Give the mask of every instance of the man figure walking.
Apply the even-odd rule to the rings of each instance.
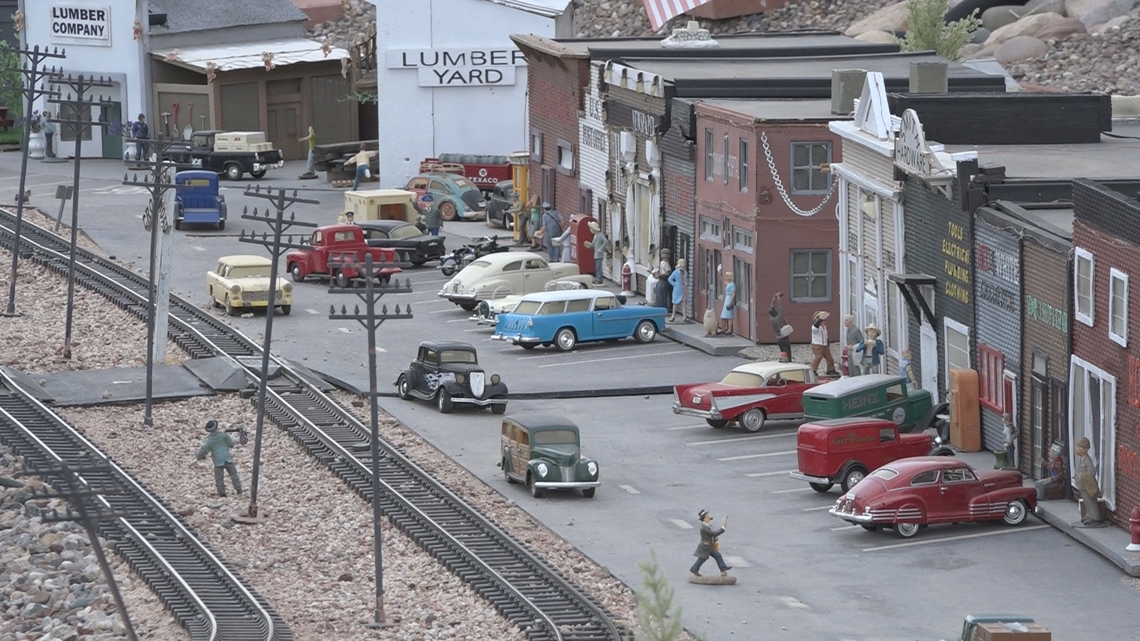
[[[230,451],[234,444],[230,436],[226,432],[218,430],[218,422],[210,419],[206,424],[207,438],[196,454],[196,461],[204,459],[210,453],[214,466],[214,474],[217,492],[220,497],[227,497],[224,481],[223,470],[228,473],[235,490],[239,495],[243,493],[237,469]]]
[[[719,551],[718,537],[725,532],[727,523],[727,516],[719,529],[715,529],[711,526],[712,516],[707,510],[700,510],[699,517],[701,524],[701,540],[694,554],[697,559],[690,569],[691,573],[696,576],[701,576],[699,571],[704,562],[711,556],[716,562],[723,577],[732,567],[725,564],[722,556]]]
[[[827,375],[834,376],[838,375],[830,349],[826,321],[829,316],[829,312],[819,311],[814,314],[813,319],[811,341],[811,348],[813,352],[813,359],[811,363],[811,370],[816,371],[821,361],[826,361]]]

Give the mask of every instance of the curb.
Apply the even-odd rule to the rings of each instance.
[[[1140,577],[1140,553],[1125,553],[1109,547],[1104,543],[1089,535],[1088,532],[1097,531],[1074,527],[1071,523],[1049,510],[1043,509],[1039,506],[1035,513],[1039,518],[1102,556],[1119,567],[1132,577]],[[1107,527],[1115,527],[1113,524]]]
[[[748,345],[713,344],[709,341],[705,340],[667,328],[666,330],[659,333],[661,336],[680,344],[697,349],[707,354],[719,357],[724,356],[737,356],[741,350],[753,344],[750,341]]]
[[[633,387],[584,389],[574,390],[557,390],[546,392],[532,392],[508,393],[507,400],[577,399],[587,398],[659,395],[672,395],[674,386],[668,385]],[[337,377],[315,369],[308,368],[329,383],[342,390],[359,397],[368,397],[368,392]],[[398,394],[394,392],[379,392],[375,395],[379,398],[398,398]]]
[[[1116,119],[1121,118],[1135,118],[1140,117],[1140,95],[1134,96],[1112,95],[1111,100],[1112,118]]]

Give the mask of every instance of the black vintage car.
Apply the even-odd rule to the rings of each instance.
[[[399,220],[373,220],[369,221],[360,221],[356,224],[362,228],[368,246],[396,249],[399,262],[409,262],[418,268],[430,260],[438,260],[444,255],[444,237],[428,235],[416,225]]]
[[[488,226],[499,225],[510,231],[514,230],[514,222],[511,210],[514,206],[516,197],[513,187],[513,181],[507,180],[496,183],[488,200],[486,221]]]
[[[416,358],[394,383],[401,398],[407,400],[417,398],[436,402],[440,413],[449,413],[458,405],[469,405],[482,408],[490,407],[494,414],[504,414],[507,406],[507,388],[497,373],[488,376],[478,364],[476,349],[471,345],[461,342],[439,341],[426,341],[421,344]]]

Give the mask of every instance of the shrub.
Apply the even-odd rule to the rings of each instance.
[[[970,15],[947,25],[945,16],[949,8],[949,0],[907,0],[908,14],[908,29],[904,38],[895,40],[900,44],[902,51],[908,52],[933,50],[946,59],[958,61],[961,50],[971,39],[973,33],[983,24],[976,11]]]

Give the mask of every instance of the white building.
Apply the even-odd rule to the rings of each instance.
[[[573,10],[568,0],[367,0],[377,6],[377,73],[381,184],[400,185],[418,172],[420,160],[444,153],[481,154],[505,154],[527,148],[526,60],[508,36],[519,33],[565,38],[573,36]]]
[[[146,110],[145,50],[141,26],[146,20],[144,3],[133,0],[21,0],[19,6],[24,15],[24,29],[19,33],[21,46],[66,50],[66,59],[50,59],[46,66],[62,67],[66,74],[105,77],[112,83],[112,87],[93,90],[87,97],[107,97],[113,105],[110,109],[92,109],[91,120],[112,123],[133,120],[138,113]],[[83,135],[82,156],[120,158],[122,154],[122,137],[113,134],[110,127],[92,127]],[[57,125],[56,153],[63,158],[74,154],[74,136],[67,126]],[[57,107],[41,100],[34,109],[57,112]]]

